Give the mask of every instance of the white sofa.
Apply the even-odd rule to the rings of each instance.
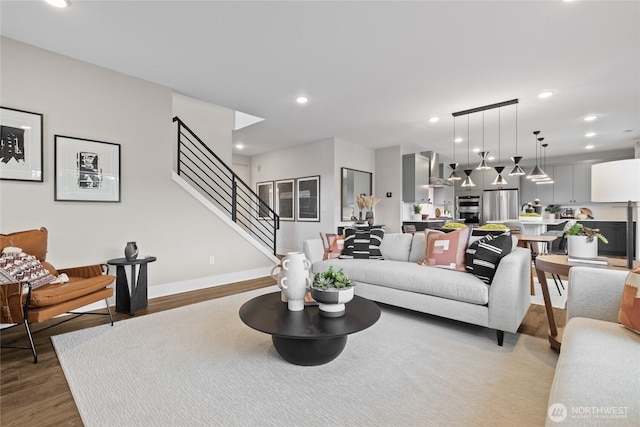
[[[530,305],[530,274],[531,258],[528,250],[514,246],[513,251],[501,260],[491,285],[485,284],[473,274],[435,267],[422,266],[417,263],[425,259],[425,234],[385,233],[380,249],[385,260],[351,259],[336,259],[322,260],[324,252],[321,239],[305,240],[303,246],[305,255],[312,264],[312,273],[324,272],[331,266],[342,269],[356,284],[355,293],[367,299],[482,326],[497,330],[498,345],[502,345],[505,332],[516,333]]]
[[[627,271],[608,270],[584,267],[573,267],[570,272],[567,294],[567,322],[562,339],[562,344],[548,403],[547,426],[594,426],[599,425],[640,426],[640,335],[618,324],[618,312]]]

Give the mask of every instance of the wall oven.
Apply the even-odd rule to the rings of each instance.
[[[458,218],[464,219],[467,224],[481,224],[481,196],[470,196],[456,196],[456,209],[458,214]]]

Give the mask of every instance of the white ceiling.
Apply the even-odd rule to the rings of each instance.
[[[242,154],[249,155],[332,137],[376,148],[401,144],[405,152],[436,150],[444,160],[452,156],[453,112],[518,98],[518,152],[526,158],[536,157],[533,130],[541,130],[548,146],[547,157],[583,152],[585,144],[595,144],[594,152],[632,147],[640,138],[640,3],[636,1],[524,1],[496,2],[474,1],[374,2],[356,1],[348,2],[88,1],[72,0],[71,7],[60,11],[40,1],[1,1],[1,35],[173,88],[177,92],[266,119],[262,122],[234,132],[234,141],[244,143]],[[515,107],[500,108],[501,126],[497,123],[498,109],[485,112],[485,146],[496,153],[499,128],[502,158],[515,154]],[[482,113],[469,116],[471,147],[482,146]],[[456,120],[456,133],[466,138],[457,148],[457,160],[464,163],[467,153],[467,116]],[[536,94],[548,88],[556,92],[550,99],[537,99]],[[308,105],[298,106],[294,99],[301,94],[309,98]],[[600,117],[588,124],[581,119],[591,113]],[[428,123],[431,116],[441,117],[439,123]],[[597,133],[592,139],[583,135],[589,130]]]

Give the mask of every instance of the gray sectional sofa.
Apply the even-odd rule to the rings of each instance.
[[[502,346],[504,331],[516,333],[530,305],[530,251],[515,246],[512,251],[501,260],[491,285],[486,284],[470,273],[419,265],[425,257],[426,241],[424,233],[385,233],[380,247],[384,260],[352,259],[334,259],[322,260],[324,252],[321,239],[306,240],[303,245],[305,255],[312,264],[312,273],[324,272],[331,266],[342,269],[356,284],[355,293],[360,296],[375,301],[482,326],[497,330],[498,344]]]
[[[573,267],[570,272],[567,294],[567,324],[564,331],[561,348],[548,403],[547,426],[584,426],[597,425],[640,426],[640,335],[618,324],[618,312],[627,271],[622,271],[581,267]]]

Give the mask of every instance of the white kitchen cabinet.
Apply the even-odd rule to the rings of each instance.
[[[555,204],[570,203],[586,203],[590,202],[591,196],[591,163],[584,164],[564,165],[554,166],[554,182],[555,180],[553,199]]]

